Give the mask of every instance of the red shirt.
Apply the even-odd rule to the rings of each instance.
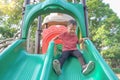
[[[78,43],[78,39],[76,34],[71,35],[67,32],[65,32],[63,33],[58,36],[60,40],[61,39],[62,40],[63,48],[62,50],[65,51],[72,50],[76,50],[77,49],[76,44]]]

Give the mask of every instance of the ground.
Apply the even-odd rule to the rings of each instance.
[[[120,80],[120,74],[116,74],[118,77]]]

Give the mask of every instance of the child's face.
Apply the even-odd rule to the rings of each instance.
[[[70,24],[69,26],[68,24],[68,32],[71,34],[75,34],[76,30],[76,25],[74,25]]]

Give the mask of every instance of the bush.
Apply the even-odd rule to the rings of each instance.
[[[113,71],[118,74],[120,74],[120,68],[113,68]]]

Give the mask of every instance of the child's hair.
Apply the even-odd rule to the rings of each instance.
[[[71,24],[76,26],[77,24],[75,20],[69,20],[67,24],[67,25],[71,25]]]

